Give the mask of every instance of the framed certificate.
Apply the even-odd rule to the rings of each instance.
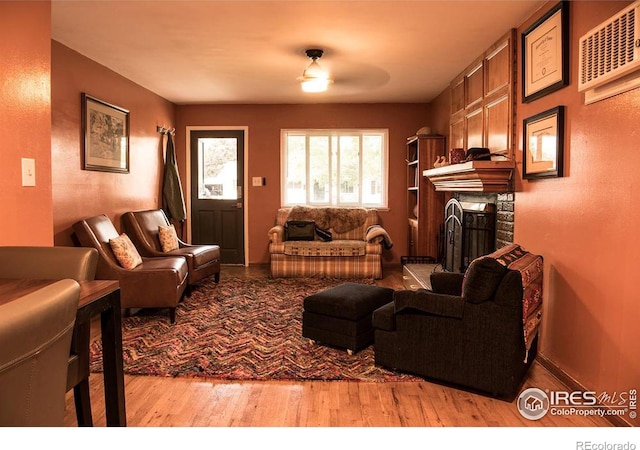
[[[522,33],[522,102],[527,103],[546,95],[569,84],[569,1],[561,1],[531,26]]]
[[[564,115],[564,106],[559,106],[524,119],[523,128],[524,143],[523,166],[523,179],[533,179],[563,176]]]

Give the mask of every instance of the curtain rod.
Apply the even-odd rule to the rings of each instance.
[[[175,128],[166,128],[162,126],[157,126],[157,132],[164,135],[170,134],[173,135],[175,134]]]

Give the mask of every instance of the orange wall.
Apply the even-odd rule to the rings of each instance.
[[[51,121],[53,216],[53,225],[56,245],[72,245],[71,225],[81,218],[106,213],[120,230],[120,215],[129,210],[158,208],[161,204],[161,187],[164,151],[163,137],[155,130],[158,125],[172,128],[174,121],[174,105],[166,100],[55,41],[50,41],[52,52],[52,110]],[[126,174],[82,170],[81,92],[89,94],[111,104],[130,110],[130,173]]]
[[[637,230],[640,218],[639,181],[640,154],[638,150],[640,115],[640,88],[590,105],[584,105],[582,96],[577,89],[578,63],[577,47],[580,36],[626,6],[630,2],[570,2],[570,85],[528,104],[521,103],[521,49],[518,47],[517,106],[515,240],[527,249],[544,256],[545,272],[543,322],[541,332],[541,353],[564,372],[589,389],[610,393],[640,388],[640,312],[639,294],[635,282],[640,246]],[[564,174],[562,178],[531,181],[522,180],[522,123],[524,119],[558,105],[566,106]],[[450,113],[448,88],[430,106],[429,115],[440,118]],[[518,28],[518,40],[524,30],[557,2],[551,2]],[[447,133],[448,124],[438,122],[435,126],[437,132]],[[639,426],[639,420],[629,420],[625,419]]]
[[[1,1],[0,7],[0,206],[4,212],[1,224],[0,245],[49,245],[53,244],[52,219],[50,115],[51,111],[50,88],[51,55],[50,48],[51,20],[51,2],[9,2]],[[23,157],[35,159],[36,187],[22,187],[21,172],[21,161]]]
[[[582,95],[577,91],[578,63],[577,47],[580,36],[626,6],[630,2],[570,2],[571,32],[571,85],[529,104],[518,104],[518,168],[521,172],[522,152],[522,121],[527,117],[558,105],[566,105],[565,174],[563,178],[533,182],[520,181],[516,198],[515,238],[531,250],[544,255],[546,272],[544,321],[542,339],[543,353],[567,373],[594,390],[611,392],[640,388],[640,298],[636,283],[640,245],[637,230],[640,217],[639,182],[640,153],[637,146],[640,141],[640,88],[590,105],[584,105]],[[518,31],[524,30],[533,21],[528,21]]]
[[[280,130],[284,128],[389,128],[390,175],[389,211],[380,211],[381,224],[386,228],[394,242],[394,247],[383,255],[385,263],[399,263],[400,256],[407,254],[406,236],[407,232],[406,190],[405,177],[406,138],[414,134],[420,127],[425,126],[426,104],[362,104],[358,105],[340,104],[316,104],[312,105],[220,105],[178,106],[176,112],[176,151],[184,185],[188,186],[186,168],[186,126],[248,126],[248,172],[249,180],[254,176],[267,177],[266,187],[246,187],[248,213],[249,263],[265,263],[269,261],[267,232],[274,225],[276,212],[280,205]]]
[[[155,125],[176,126],[177,161],[186,178],[185,126],[249,126],[249,176],[266,176],[266,187],[248,187],[250,263],[267,262],[267,233],[279,204],[279,129],[301,127],[388,127],[390,131],[390,210],[380,215],[396,244],[386,260],[396,262],[406,253],[405,156],[405,138],[427,124],[439,133],[447,133],[448,89],[430,105],[244,105],[174,106],[167,101],[57,43],[50,41],[50,2],[0,2],[0,100],[1,165],[0,206],[5,209],[0,244],[50,245],[54,240],[57,245],[71,244],[69,227],[78,218],[105,212],[119,225],[119,215],[125,210],[158,207],[163,145]],[[597,391],[616,392],[640,387],[640,306],[635,281],[640,244],[636,230],[640,212],[637,168],[640,164],[637,125],[640,121],[640,88],[591,105],[582,105],[582,95],[577,92],[577,41],[582,34],[630,2],[579,2],[571,2],[571,85],[528,104],[517,104],[516,242],[545,258],[545,289],[541,353],[584,386]],[[131,110],[131,174],[81,171],[80,92],[84,92]],[[565,177],[532,182],[521,180],[522,119],[557,105],[566,105]],[[20,187],[20,157],[36,158],[36,188]],[[519,27],[519,34],[555,2],[551,2],[536,15]],[[427,118],[437,118],[432,125]]]

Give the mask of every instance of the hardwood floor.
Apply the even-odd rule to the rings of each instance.
[[[331,382],[267,382],[227,381],[199,378],[172,378],[125,375],[127,421],[129,427],[610,427],[610,422],[603,418],[577,415],[559,416],[548,414],[538,421],[531,421],[522,417],[516,407],[515,401],[510,403],[429,382],[362,383],[341,381]],[[552,390],[562,390],[566,387],[538,363],[534,363],[523,386]],[[103,383],[101,374],[92,374],[90,380],[91,396],[94,426],[105,426]],[[262,266],[248,268],[224,266],[220,277],[231,276],[251,278],[267,276],[267,268]],[[402,276],[400,268],[385,269],[385,276],[377,284],[394,288],[402,288]],[[72,391],[66,397],[65,425],[71,427],[77,426]]]

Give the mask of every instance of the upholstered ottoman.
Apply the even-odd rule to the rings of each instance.
[[[346,348],[350,354],[359,350],[373,343],[374,333],[372,325],[372,314],[374,310],[392,301],[394,289],[355,283],[345,283],[309,296],[304,299],[304,305],[302,335],[310,340],[336,347]]]

